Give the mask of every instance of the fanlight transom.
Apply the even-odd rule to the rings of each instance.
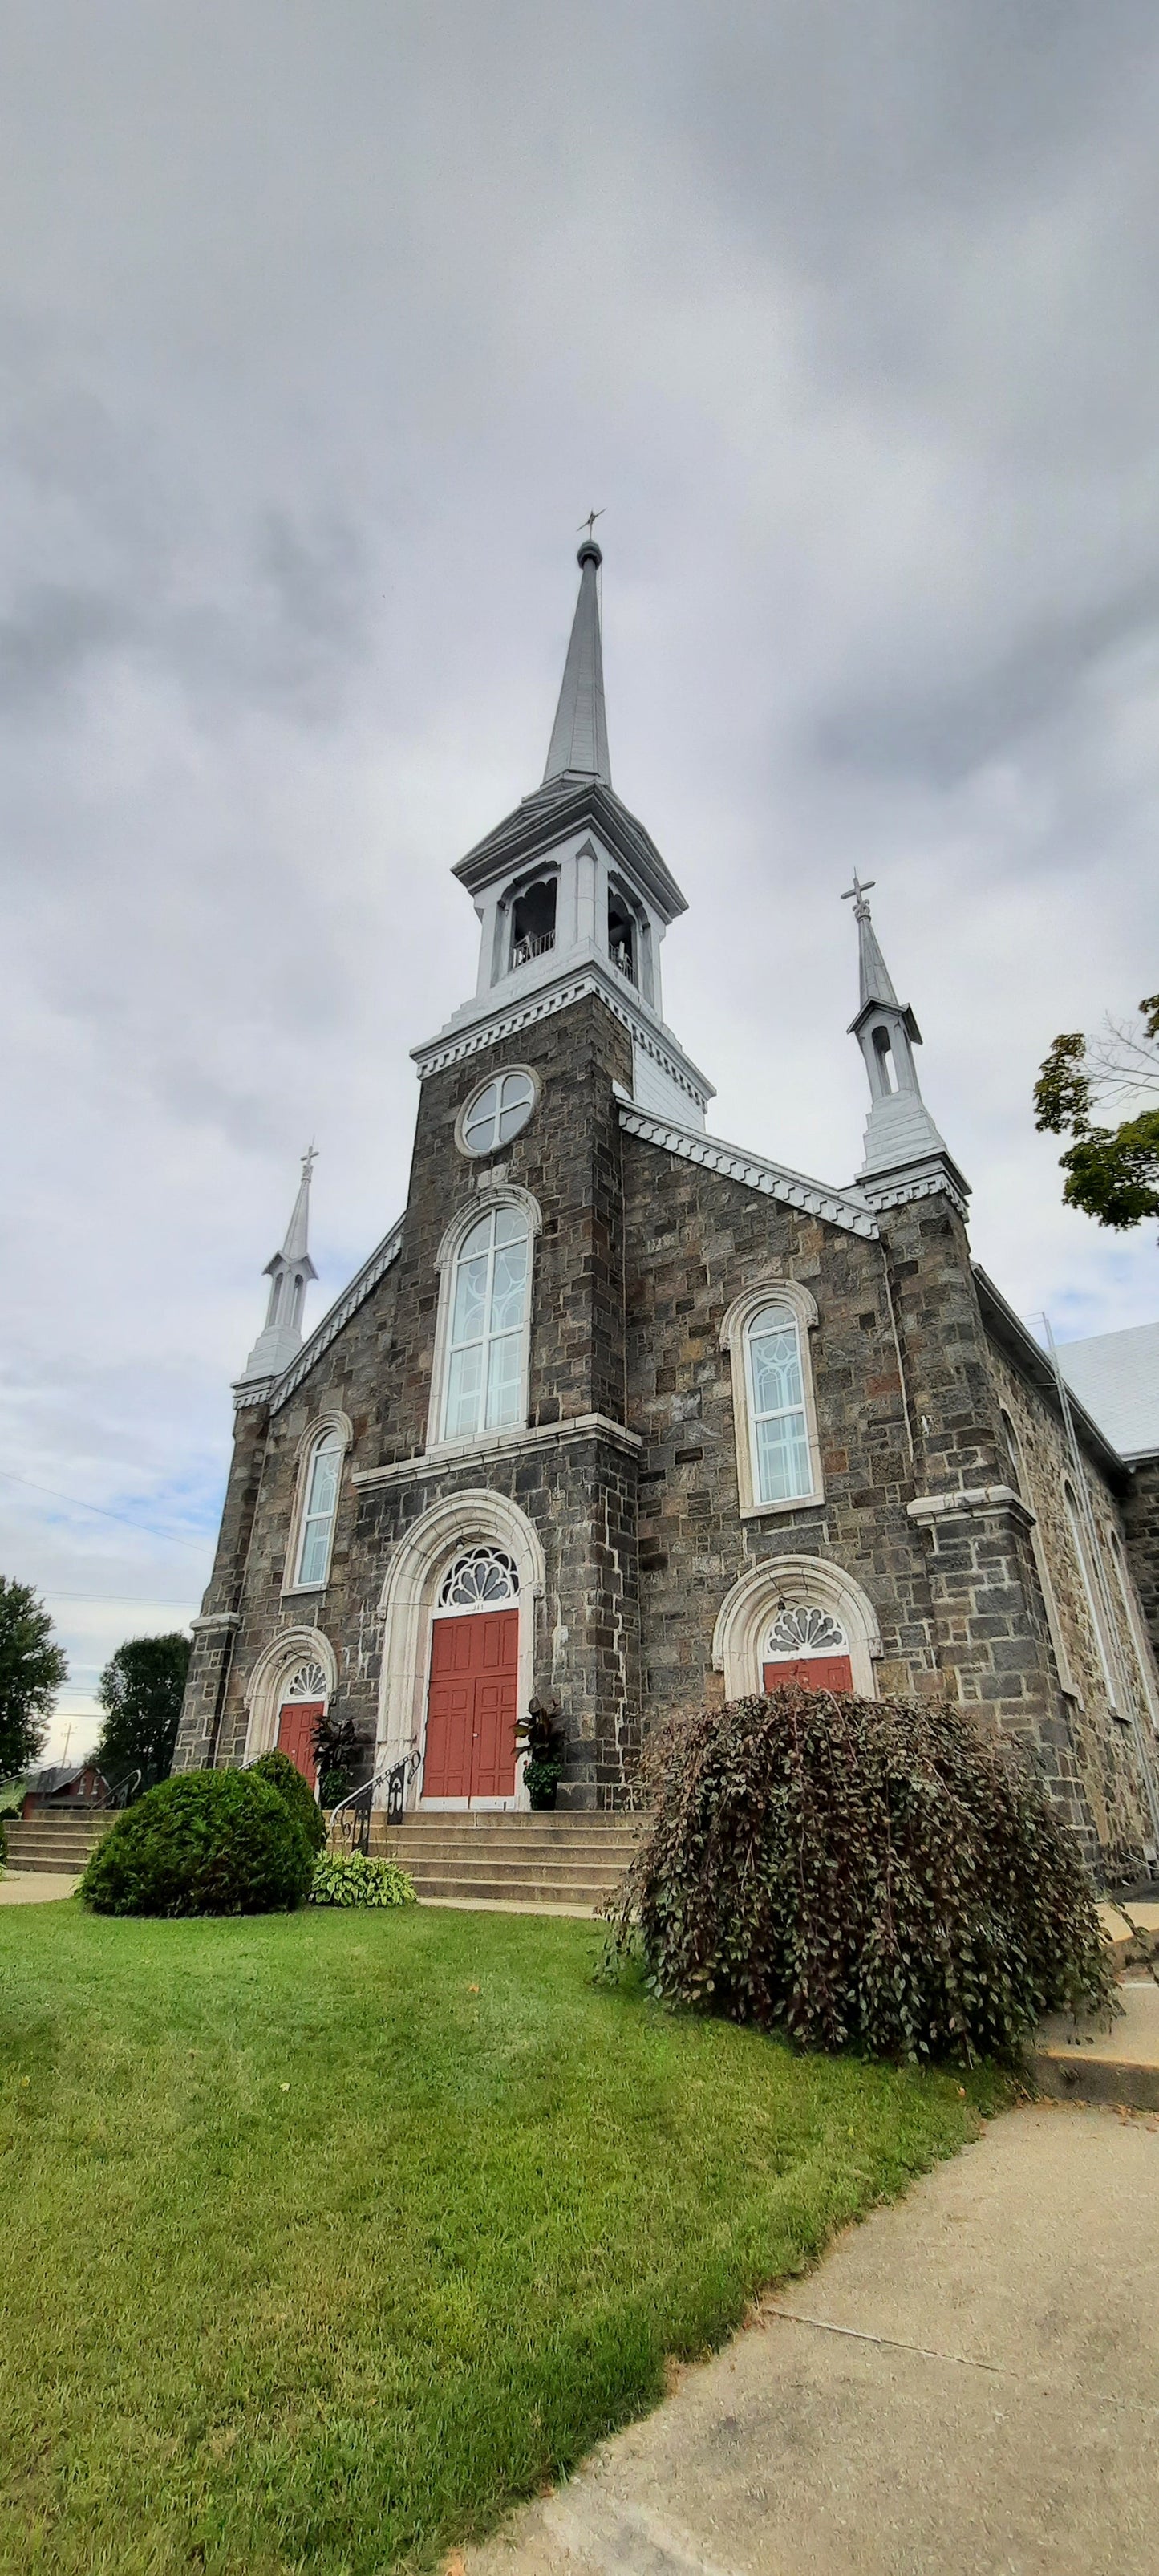
[[[768,1631],[765,1647],[765,1659],[847,1652],[847,1638],[838,1623],[825,1611],[805,1605],[782,1608]]]
[[[327,1680],[322,1665],[315,1660],[303,1662],[293,1670],[282,1692],[282,1703],[294,1701],[307,1702],[327,1699]]]
[[[519,1591],[518,1571],[512,1557],[496,1545],[479,1545],[456,1559],[448,1570],[439,1589],[437,1606],[440,1611],[455,1610],[473,1611],[494,1608],[517,1599]]]

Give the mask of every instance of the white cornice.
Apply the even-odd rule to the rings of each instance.
[[[644,1445],[641,1436],[598,1412],[565,1419],[558,1423],[498,1432],[468,1442],[441,1443],[421,1455],[376,1468],[354,1471],[351,1481],[361,1491],[416,1479],[427,1480],[481,1459],[520,1454],[528,1449],[598,1439],[636,1454]]]
[[[877,1239],[879,1230],[874,1216],[863,1200],[846,1190],[833,1189],[710,1136],[682,1129],[629,1103],[620,1102],[620,1122],[627,1131],[684,1159],[722,1173],[750,1188],[870,1240]]]
[[[480,999],[476,1008],[449,1025],[435,1039],[411,1051],[421,1079],[503,1040],[590,996],[599,997],[631,1035],[635,1043],[650,1054],[702,1113],[714,1089],[667,1029],[631,991],[624,980],[598,950],[591,950],[582,965],[537,988],[524,999],[514,998],[498,1006],[489,997]]]

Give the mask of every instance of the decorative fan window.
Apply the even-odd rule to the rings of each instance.
[[[283,1704],[289,1702],[313,1702],[327,1699],[327,1679],[321,1664],[316,1661],[308,1661],[301,1664],[293,1671],[281,1694]]]
[[[320,1438],[308,1458],[295,1580],[297,1588],[320,1587],[327,1579],[344,1445],[341,1433],[336,1429],[328,1429]]]
[[[843,1630],[827,1612],[806,1605],[781,1609],[768,1632],[762,1660],[774,1661],[780,1658],[848,1652],[848,1643]]]
[[[745,1335],[755,1497],[758,1503],[778,1503],[809,1495],[814,1487],[806,1414],[800,1328],[796,1313],[788,1305],[770,1304],[753,1315]]]
[[[473,1157],[491,1155],[512,1139],[528,1121],[536,1104],[536,1084],[531,1074],[522,1068],[491,1078],[474,1094],[461,1114],[459,1124],[459,1143],[464,1152]]]
[[[494,1608],[517,1599],[519,1590],[518,1572],[512,1558],[498,1546],[480,1545],[456,1560],[447,1573],[439,1589],[437,1607],[441,1610],[475,1611]]]
[[[442,1437],[452,1441],[514,1424],[524,1417],[530,1247],[528,1220],[521,1206],[503,1202],[472,1226],[460,1246],[453,1268]]]

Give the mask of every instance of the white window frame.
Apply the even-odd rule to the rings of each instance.
[[[1159,1692],[1154,1655],[1123,1543],[1118,1530],[1112,1530],[1109,1551],[1114,1567],[1127,1633],[1152,1728],[1159,1734]]]
[[[818,1308],[809,1290],[796,1281],[777,1276],[767,1276],[735,1300],[722,1320],[720,1342],[730,1355],[739,1506],[741,1518],[776,1518],[824,1503],[824,1487],[809,1338],[818,1321]],[[793,1312],[797,1324],[802,1376],[803,1404],[812,1483],[808,1492],[779,1500],[762,1501],[759,1492],[756,1429],[753,1406],[749,1340],[751,1325],[766,1308],[780,1304]]]
[[[859,1583],[832,1560],[797,1554],[767,1560],[741,1577],[724,1598],[715,1624],[712,1652],[713,1668],[724,1675],[726,1700],[763,1693],[763,1662],[782,1658],[764,1656],[769,1630],[781,1607],[812,1607],[829,1614],[845,1633],[854,1693],[865,1698],[876,1697],[875,1665],[882,1657],[882,1642],[876,1610]]]
[[[525,1130],[538,1109],[542,1087],[534,1068],[521,1063],[499,1066],[483,1080],[475,1085],[458,1113],[455,1128],[455,1142],[458,1149],[469,1161],[485,1161],[505,1152]],[[525,1115],[511,1137],[482,1148],[467,1142],[467,1128],[474,1112],[489,1089],[498,1086],[501,1100],[502,1085],[512,1078],[519,1078],[531,1084],[532,1098]]]
[[[439,1282],[438,1307],[428,1423],[427,1454],[450,1455],[472,1453],[509,1444],[513,1434],[527,1426],[532,1307],[535,1283],[535,1248],[542,1221],[539,1206],[530,1193],[510,1185],[479,1189],[451,1223],[440,1244],[436,1260]],[[518,1369],[522,1400],[511,1422],[496,1429],[448,1438],[443,1435],[450,1365],[455,1276],[459,1254],[467,1235],[483,1217],[502,1207],[517,1206],[526,1220],[528,1237],[528,1280],[518,1357]]]
[[[1063,1632],[1041,1529],[1033,1498],[1033,1487],[1028,1473],[1024,1449],[1013,1417],[1005,1404],[1000,1404],[999,1410],[1006,1433],[1015,1487],[1019,1499],[1030,1516],[1030,1537],[1061,1693],[1083,1707],[1082,1694],[1073,1672]]]
[[[1111,1650],[1096,1595],[1096,1575],[1089,1561],[1080,1505],[1070,1478],[1064,1478],[1063,1489],[1065,1512],[1073,1550],[1078,1562],[1082,1590],[1094,1644],[1096,1659],[1105,1690],[1110,1713],[1122,1721],[1127,1722],[1128,1713],[1121,1705],[1121,1692],[1115,1680]]]
[[[353,1440],[353,1424],[343,1411],[334,1410],[314,1418],[304,1431],[297,1449],[295,1489],[282,1590],[283,1597],[316,1596],[325,1591],[329,1582],[338,1517],[342,1498],[342,1483],[346,1458]],[[301,1561],[305,1540],[308,1497],[315,1458],[323,1443],[332,1439],[340,1444],[334,1511],[331,1516],[324,1568],[320,1578],[307,1582],[301,1580]]]

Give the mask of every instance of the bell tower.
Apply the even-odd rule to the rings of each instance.
[[[589,533],[578,551],[580,585],[543,780],[453,871],[473,900],[481,927],[476,993],[415,1057],[422,1076],[597,992],[632,1035],[634,1098],[682,1126],[702,1130],[712,1089],[662,1020],[660,951],[667,928],[688,906],[650,835],[612,788],[604,689],[599,584],[602,551]]]

